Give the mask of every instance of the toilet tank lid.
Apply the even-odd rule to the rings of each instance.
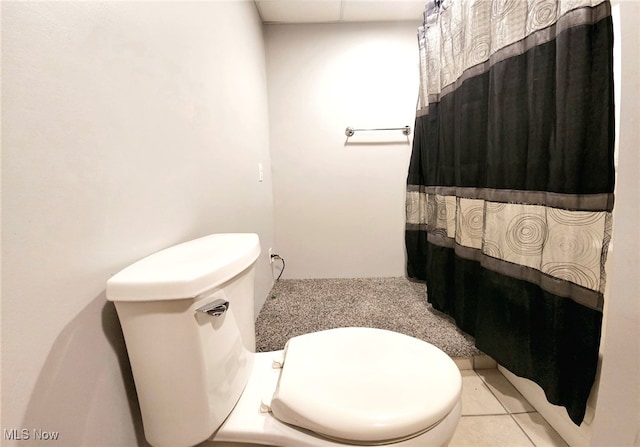
[[[107,281],[106,296],[109,301],[148,301],[193,298],[227,281],[252,265],[260,254],[259,235],[251,233],[227,233],[225,234],[214,234],[179,244],[157,252],[138,261],[116,274]]]

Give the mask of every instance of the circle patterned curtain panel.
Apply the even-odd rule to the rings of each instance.
[[[438,0],[428,2],[418,36],[420,84],[412,152],[407,181],[405,234],[408,276],[427,283],[427,299],[438,309],[454,317],[459,327],[475,337],[476,345],[514,373],[538,382],[551,403],[564,406],[572,420],[579,425],[583,420],[587,400],[595,378],[606,285],[605,265],[611,238],[611,216],[614,200],[613,28],[609,1],[594,0]]]

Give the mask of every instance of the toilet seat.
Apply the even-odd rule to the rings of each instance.
[[[368,328],[339,328],[295,337],[289,340],[285,349],[284,360],[277,387],[269,405],[272,415],[282,422],[312,431],[321,436],[346,443],[371,444],[383,444],[416,436],[443,420],[459,402],[461,390],[461,379],[459,371],[453,360],[433,345],[409,336],[385,330]]]

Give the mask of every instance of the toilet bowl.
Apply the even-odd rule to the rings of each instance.
[[[255,354],[255,363],[247,386],[234,410],[212,439],[216,441],[254,442],[258,438],[266,445],[295,446],[391,445],[396,446],[443,446],[450,440],[460,417],[460,374],[454,363],[437,348],[414,338],[389,331],[366,328],[339,328],[296,337],[289,341],[284,352]]]
[[[146,438],[153,446],[189,446],[208,440],[212,445],[335,446],[356,445],[445,446],[452,437],[460,417],[461,376],[453,360],[432,344],[392,331],[369,328],[337,328],[291,338],[283,351],[255,353],[253,298],[254,266],[260,252],[259,240],[256,234],[215,234],[171,247],[136,262],[107,281],[107,298],[115,304],[124,334],[140,404]]]

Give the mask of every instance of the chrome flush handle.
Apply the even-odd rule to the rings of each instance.
[[[229,307],[229,302],[222,299],[218,299],[195,310],[199,312],[206,313],[211,316],[218,317],[225,313]]]

